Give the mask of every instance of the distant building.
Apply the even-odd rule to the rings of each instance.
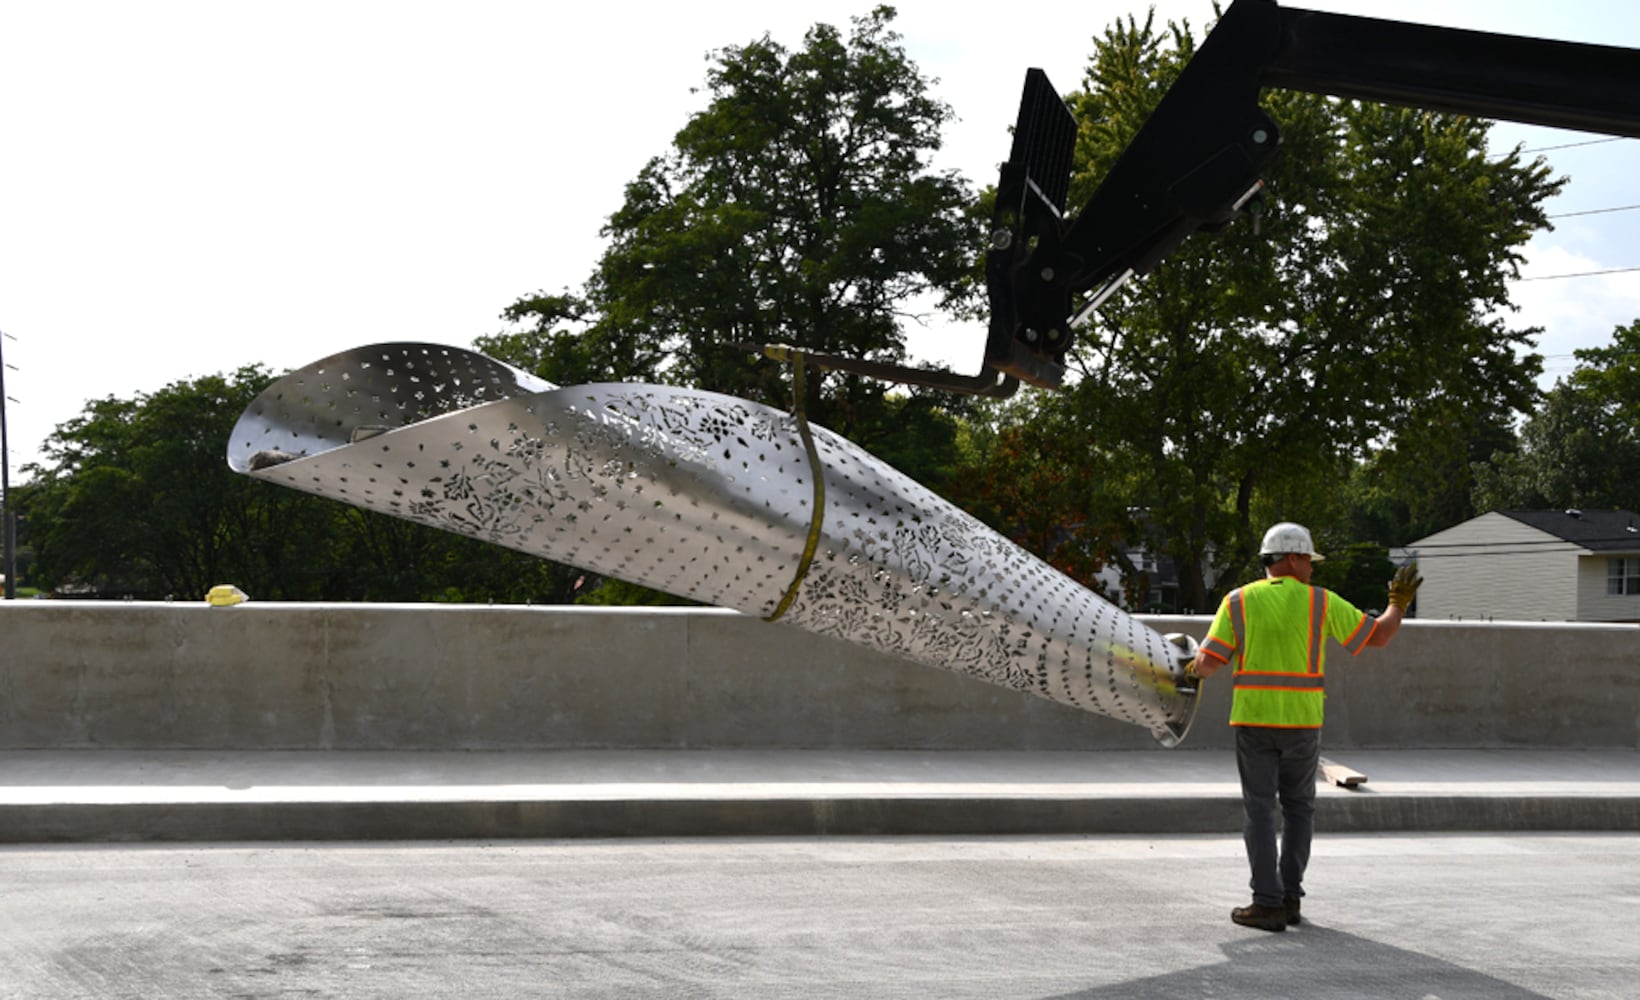
[[[1628,511],[1493,511],[1408,544],[1409,553],[1418,560],[1423,580],[1415,608],[1418,617],[1429,619],[1489,619],[1539,621],[1640,622],[1640,516]]]
[[[1118,604],[1125,606],[1127,610],[1145,613],[1182,613],[1178,606],[1179,576],[1176,561],[1170,556],[1153,554],[1142,547],[1118,546],[1118,550],[1130,560],[1139,576],[1138,586],[1141,592],[1135,596],[1126,593],[1121,567],[1112,562],[1105,564],[1095,576],[1098,587],[1105,595],[1118,595]],[[1128,598],[1137,596],[1137,602]]]

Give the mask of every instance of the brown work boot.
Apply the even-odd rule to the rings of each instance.
[[[1285,912],[1286,923],[1290,926],[1298,925],[1302,922],[1300,897],[1286,897],[1283,902],[1283,908]]]
[[[1237,924],[1273,932],[1284,932],[1288,924],[1287,909],[1281,906],[1265,906],[1255,902],[1248,906],[1232,909],[1232,920]]]

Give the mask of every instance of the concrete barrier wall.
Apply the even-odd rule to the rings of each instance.
[[[420,749],[665,748],[1143,749],[1156,746],[1144,730],[1036,698],[722,610],[370,605],[239,605],[19,601],[0,603],[0,748]],[[1351,659],[1335,646],[1329,658],[1327,745],[1334,747],[1640,747],[1640,626],[1411,622],[1391,647]],[[1228,747],[1228,685],[1224,676],[1209,682],[1187,747]],[[1144,618],[1162,632],[1204,633],[1206,617]]]

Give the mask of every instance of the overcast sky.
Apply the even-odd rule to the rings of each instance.
[[[463,345],[503,327],[497,313],[522,294],[579,287],[599,255],[601,222],[621,204],[623,187],[700,107],[709,51],[768,35],[792,49],[815,21],[845,26],[867,1],[558,4],[520,0],[242,0],[0,0],[0,322],[5,360],[12,470],[36,458],[43,438],[97,397],[130,397],[176,381],[260,363],[282,371],[373,341],[416,340]],[[1145,5],[1091,0],[991,8],[906,0],[896,22],[910,54],[958,115],[938,165],[958,169],[977,187],[995,181],[1027,67],[1042,66],[1062,91],[1078,87],[1094,34]],[[1423,0],[1308,0],[1292,6],[1640,48],[1640,5],[1630,0]],[[1570,371],[1572,349],[1609,343],[1611,329],[1640,317],[1640,273],[1519,282],[1520,322],[1549,328],[1540,346],[1552,374]],[[1639,211],[1569,217],[1532,243],[1529,277],[1640,267]],[[1544,153],[1572,182],[1550,211],[1580,212],[1640,205],[1640,144],[1624,139]],[[912,334],[914,354],[977,371],[985,333],[979,326],[940,326]],[[1535,150],[1599,137],[1509,125],[1494,136]],[[1209,21],[1211,0],[1158,0],[1158,17]]]

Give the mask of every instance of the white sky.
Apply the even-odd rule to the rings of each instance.
[[[621,204],[623,187],[701,105],[708,51],[770,34],[791,49],[815,21],[846,26],[870,1],[557,4],[538,0],[0,0],[0,330],[4,331],[11,469],[37,458],[40,442],[92,399],[153,391],[169,383],[255,363],[292,369],[341,350],[389,339],[463,344],[502,328],[500,309],[533,290],[578,288],[596,263],[603,220]],[[1039,65],[1063,92],[1077,87],[1095,35],[1115,18],[1148,9],[1140,3],[1050,0],[991,8],[939,0],[903,0],[896,24],[911,55],[958,115],[939,165],[960,169],[976,187],[995,181],[1026,68]],[[1640,5],[1630,0],[1295,0],[1293,6],[1640,48]],[[1640,317],[1640,273],[1518,284],[1521,325],[1543,325],[1551,375],[1571,370],[1573,348],[1609,343],[1612,328]],[[1569,218],[1533,243],[1529,276],[1640,266],[1639,211]],[[1625,140],[1546,153],[1572,182],[1550,211],[1569,212],[1640,204],[1640,143]],[[977,371],[985,333],[979,326],[940,326],[911,334],[913,354]],[[1598,137],[1511,125],[1497,134],[1535,149]],[[1186,17],[1198,28],[1211,18],[1211,0],[1157,0],[1159,19]]]

